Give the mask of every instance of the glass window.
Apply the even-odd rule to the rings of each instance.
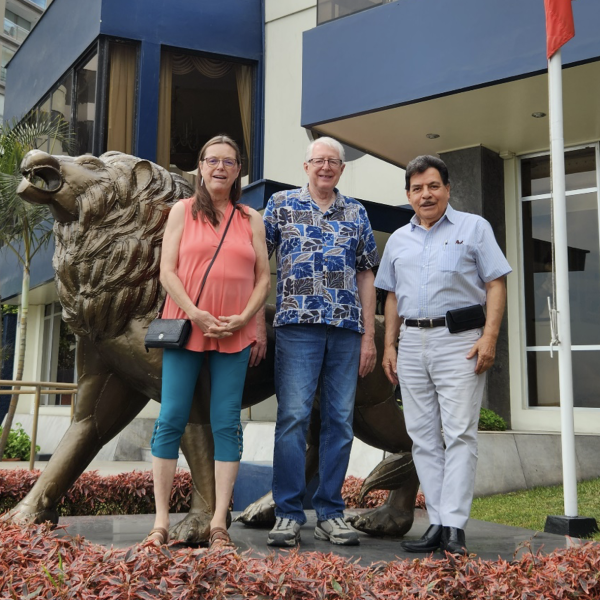
[[[14,51],[4,46],[2,49],[1,61],[0,74],[0,81],[5,84],[6,81],[6,66],[15,53]]]
[[[61,318],[61,304],[56,302],[45,306],[44,315],[43,346],[41,380],[43,381],[73,383],[76,377],[75,366],[75,358],[76,340],[75,336]],[[41,403],[45,405],[70,405],[72,395],[44,395],[41,399]]]
[[[197,170],[197,159],[199,151],[206,141],[220,133],[226,133],[238,142],[243,158],[242,173],[248,174],[250,160],[253,86],[253,70],[251,66],[197,56],[165,51],[161,60],[158,140],[157,147],[157,162],[167,168],[174,166],[183,172]]]
[[[62,119],[70,124],[72,116],[72,75],[70,72],[57,86],[52,93],[51,98],[51,111],[54,119]],[[64,154],[61,142],[53,141],[50,151],[51,154]]]
[[[566,191],[596,187],[595,155],[593,149],[586,148],[569,152],[565,154]],[[551,193],[550,164],[549,157],[545,155],[528,159],[522,161],[522,196],[526,197],[547,194]]]
[[[76,148],[76,154],[80,155],[88,153],[93,153],[93,146],[94,126],[96,106],[97,58],[97,54],[81,68],[77,69],[75,73],[76,89],[76,121],[75,126]]]
[[[46,135],[45,137],[37,139],[37,148],[45,152],[50,152],[48,138]],[[51,109],[51,99],[52,98],[48,97],[43,100],[39,108],[39,111],[49,113]]]
[[[566,153],[567,177],[567,234],[572,346],[574,350],[573,363],[575,406],[600,408],[600,393],[592,393],[593,389],[600,390],[600,371],[597,367],[600,350],[600,249],[596,153],[595,148],[587,148]],[[552,360],[549,354],[550,332],[548,297],[552,297],[553,285],[553,252],[551,224],[551,201],[549,197],[522,201],[523,245],[527,358],[530,406],[554,406],[558,404],[558,371],[556,354]],[[550,168],[549,156],[522,160],[522,188],[524,196],[544,195],[549,186]]]

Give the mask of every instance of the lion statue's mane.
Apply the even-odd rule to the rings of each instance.
[[[150,321],[163,297],[159,281],[160,253],[165,223],[172,205],[180,198],[193,195],[192,188],[184,179],[151,162],[144,161],[144,168],[152,169],[149,177],[137,178],[134,167],[142,162],[139,158],[117,152],[108,152],[99,157],[106,167],[105,185],[91,185],[76,194],[79,219],[68,223],[54,223],[56,249],[53,259],[53,266],[56,272],[58,293],[63,309],[63,318],[76,334],[101,339],[115,337],[121,333],[130,319],[135,317]]]

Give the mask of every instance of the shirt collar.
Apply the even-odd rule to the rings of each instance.
[[[446,210],[444,214],[440,219],[434,226],[443,221],[445,217],[451,224],[455,223],[456,216],[455,215],[455,211],[449,203]],[[411,231],[413,231],[415,227],[420,226],[420,220],[415,213],[410,220],[411,227]]]
[[[334,201],[330,207],[327,212],[331,211],[334,208],[339,209],[343,209],[345,206],[344,196],[340,192],[338,188],[334,188],[334,190],[336,197]],[[306,203],[311,204],[313,201],[308,188],[309,188],[308,183],[302,187],[299,196],[299,200]]]

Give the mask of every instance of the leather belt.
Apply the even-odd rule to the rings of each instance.
[[[446,321],[445,317],[439,317],[437,318],[428,318],[410,319],[406,319],[404,322],[406,326],[411,327],[426,328],[430,328],[442,326],[446,326]]]

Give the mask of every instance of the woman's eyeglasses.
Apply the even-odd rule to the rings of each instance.
[[[221,159],[214,157],[208,157],[203,159],[202,160],[210,167],[217,167],[219,163],[222,163],[224,168],[231,169],[238,165],[237,160],[229,158]]]

